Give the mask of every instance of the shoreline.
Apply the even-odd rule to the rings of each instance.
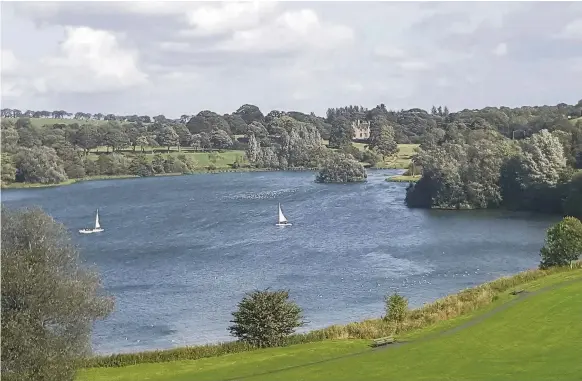
[[[152,176],[147,176],[143,177],[135,175],[106,175],[92,176],[76,179],[72,179],[56,184],[30,183],[19,183],[1,184],[0,189],[5,190],[16,190],[61,187],[88,181],[94,181],[117,180],[156,177],[185,176],[205,174],[239,173],[260,172],[317,172],[319,168],[292,168],[286,169],[260,168],[252,168],[246,167],[237,169],[227,168],[212,170],[201,169],[188,173],[172,173],[156,174]],[[368,168],[365,170],[396,170],[401,168],[388,168],[383,167],[379,168]]]
[[[578,260],[573,266],[557,267],[544,270],[538,269],[531,269],[494,279],[456,292],[409,310],[407,318],[397,330],[393,323],[384,321],[381,317],[331,326],[302,333],[295,333],[287,338],[281,347],[292,345],[337,340],[369,340],[383,336],[407,337],[412,336],[439,323],[470,314],[477,309],[486,308],[497,301],[502,295],[510,290],[552,275],[579,271],[582,267],[582,261]],[[253,351],[259,349],[238,341],[228,341],[209,344],[177,346],[170,349],[154,349],[145,351],[99,354],[83,359],[81,364],[83,368],[121,367],[146,363],[156,363],[183,360],[196,360],[204,358],[219,357],[229,354]],[[448,312],[442,316],[443,311]]]

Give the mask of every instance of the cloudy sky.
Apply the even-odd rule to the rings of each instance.
[[[354,104],[373,107],[381,102],[394,109],[418,107],[427,109],[434,104],[448,105],[451,110],[505,105],[509,106],[574,103],[582,98],[582,2],[561,3],[513,2],[423,2],[187,2],[6,2],[1,3],[2,107],[130,114],[166,115],[173,118],[207,109],[222,113],[232,112],[245,103],[257,104],[265,113],[273,109],[313,112],[324,116],[326,108]]]

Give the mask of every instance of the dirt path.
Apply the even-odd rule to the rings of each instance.
[[[388,350],[392,348],[400,347],[406,344],[424,342],[442,336],[447,336],[473,326],[482,322],[488,318],[509,308],[519,302],[529,297],[574,283],[582,280],[577,278],[564,282],[544,287],[532,292],[525,291],[516,295],[514,299],[502,304],[483,314],[477,317],[452,328],[442,331],[437,331],[422,337],[422,338],[415,340],[397,342],[383,346],[364,350],[359,352],[349,354],[308,363],[288,367],[251,375],[221,380],[222,381],[240,381],[254,377],[278,373],[284,371],[301,368],[347,358],[355,357],[376,351]]]

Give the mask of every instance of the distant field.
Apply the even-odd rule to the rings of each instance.
[[[350,340],[328,341],[226,355],[220,357],[159,363],[149,363],[116,368],[95,368],[83,370],[78,374],[78,381],[103,381],[107,380],[126,381],[148,380],[152,381],[221,380],[315,380],[379,380],[497,380],[580,380],[582,365],[580,358],[580,340],[582,336],[582,324],[578,321],[582,313],[582,269],[576,269],[540,278],[504,292],[492,303],[466,315],[442,321],[398,338],[401,343],[373,350],[368,347],[369,340]],[[517,296],[509,294],[513,290],[525,290]]]
[[[579,121],[581,121],[582,123],[582,117],[579,118],[571,119],[570,118],[570,122],[574,124],[575,124]]]
[[[385,181],[392,182],[417,182],[422,177],[419,175],[410,176],[404,175],[399,175],[401,176],[396,176],[388,177]]]
[[[31,123],[33,127],[42,127],[43,125],[66,124],[70,124],[77,123],[80,125],[84,123],[105,124],[109,121],[101,120],[84,120],[68,119],[46,118],[30,118]],[[2,118],[8,120],[15,122],[20,118]]]
[[[411,157],[415,154],[414,150],[420,146],[417,144],[398,144],[399,151],[395,158],[388,159],[383,163],[378,164],[376,168],[397,169],[407,169],[411,162]],[[352,143],[354,146],[362,151],[366,150],[366,144],[362,143]],[[329,140],[323,140],[324,144],[327,145],[329,144]]]

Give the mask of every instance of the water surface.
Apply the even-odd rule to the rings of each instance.
[[[311,329],[380,316],[383,312],[383,296],[396,290],[408,297],[413,307],[461,289],[536,266],[546,229],[557,217],[496,211],[429,211],[407,209],[404,204],[406,184],[385,182],[383,178],[398,171],[369,171],[369,180],[366,184],[327,185],[314,183],[314,174],[310,172],[237,173],[85,182],[63,187],[2,191],[3,204],[13,207],[38,205],[71,230],[86,262],[94,264],[101,273],[107,290],[116,297],[116,310],[109,318],[96,324],[93,339],[94,349],[100,353],[124,352],[230,340],[227,329],[231,315],[244,293],[259,288],[287,288],[302,307]],[[78,235],[78,229],[93,224],[95,208],[99,208],[103,234]],[[278,201],[293,227],[275,227]]]

